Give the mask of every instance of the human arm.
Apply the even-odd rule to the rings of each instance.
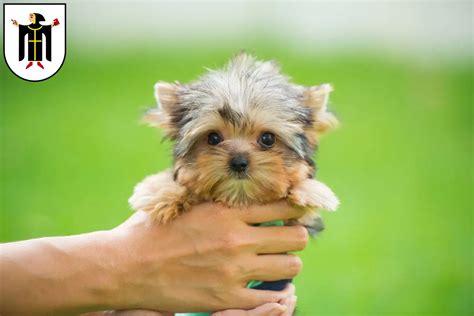
[[[160,226],[150,222],[145,213],[137,213],[123,224],[113,230],[74,236],[45,238],[0,245],[0,260],[0,311],[1,315],[20,314],[67,314],[110,309],[134,309],[139,308],[164,311],[198,311],[223,310],[232,308],[251,309],[266,303],[277,302],[288,297],[289,292],[260,291],[244,288],[248,281],[254,279],[269,281],[294,277],[301,270],[301,261],[293,255],[270,255],[303,249],[307,241],[307,232],[301,227],[254,227],[250,224],[298,217],[302,215],[299,210],[290,208],[286,202],[279,202],[271,205],[255,206],[244,209],[231,209],[208,203],[199,205],[169,224]]]
[[[14,314],[65,314],[78,313],[85,310],[94,310],[106,308],[114,301],[111,296],[111,289],[115,281],[114,276],[109,273],[107,265],[111,263],[111,256],[117,253],[113,235],[107,231],[100,231],[86,234],[64,237],[49,237],[4,244],[0,245],[0,314],[5,315]]]

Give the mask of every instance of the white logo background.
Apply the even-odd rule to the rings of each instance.
[[[66,40],[65,34],[66,22],[66,8],[65,4],[52,4],[47,5],[37,4],[32,5],[12,4],[4,4],[4,52],[6,61],[10,69],[20,77],[32,81],[40,81],[48,78],[55,74],[61,67],[65,58]],[[39,13],[43,15],[46,21],[39,23],[45,25],[51,25],[54,19],[57,18],[60,24],[52,28],[51,33],[52,44],[51,49],[51,61],[46,60],[45,37],[42,38],[43,52],[43,59],[40,63],[45,67],[42,69],[34,62],[30,68],[26,69],[27,64],[29,63],[28,58],[27,35],[24,39],[25,51],[25,58],[19,62],[19,48],[18,44],[19,38],[19,28],[13,24],[11,20],[16,20],[18,24],[25,25],[30,25],[29,16],[30,13]]]

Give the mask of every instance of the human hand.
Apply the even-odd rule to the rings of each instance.
[[[295,286],[291,283],[287,285],[289,292],[289,296],[278,303],[267,303],[256,308],[251,310],[240,310],[232,309],[216,312],[211,315],[214,316],[292,316],[294,312],[296,305]]]
[[[17,20],[15,20],[11,19],[11,20],[13,24],[13,25],[18,27],[18,23]]]
[[[111,232],[119,247],[113,260],[112,273],[117,275],[117,288],[113,296],[117,300],[112,305],[117,306],[121,304],[123,309],[140,308],[154,310],[179,312],[194,311],[210,311],[232,309],[250,310],[267,303],[278,303],[292,296],[290,288],[280,292],[249,289],[244,287],[251,280],[271,281],[292,278],[300,272],[302,263],[298,256],[281,254],[304,249],[308,239],[307,231],[302,226],[284,227],[255,227],[250,224],[302,217],[302,210],[292,208],[284,201],[262,206],[253,206],[243,209],[229,208],[209,203],[198,205],[169,224],[160,226],[151,222],[146,213],[139,212]]]

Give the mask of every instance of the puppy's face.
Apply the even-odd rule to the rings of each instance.
[[[302,180],[312,176],[315,167],[311,157],[317,145],[320,134],[337,123],[336,119],[326,108],[328,95],[331,89],[329,85],[307,88],[289,83],[287,78],[279,73],[279,70],[273,62],[259,62],[249,55],[241,54],[232,60],[222,71],[211,71],[190,85],[159,83],[155,86],[155,93],[159,106],[147,113],[146,120],[153,125],[164,128],[168,136],[176,141],[174,150],[175,162],[174,176],[177,181],[202,198],[223,202],[229,205],[244,205],[257,202],[263,203],[280,199],[286,197],[288,190]]]
[[[186,155],[177,159],[175,169],[177,180],[205,199],[211,199],[231,205],[243,205],[253,202],[264,202],[283,198],[291,185],[299,178],[306,178],[311,172],[305,160],[300,158],[285,142],[272,122],[258,122],[258,118],[241,118],[234,124],[219,115],[208,118],[206,124],[208,128],[199,134]]]

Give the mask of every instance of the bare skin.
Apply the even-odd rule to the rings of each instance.
[[[125,310],[142,309],[166,312],[205,311],[250,310],[266,304],[284,302],[278,306],[286,306],[285,300],[292,299],[293,294],[290,288],[280,292],[245,289],[247,282],[254,279],[268,281],[291,278],[300,272],[302,264],[298,257],[280,253],[302,250],[308,241],[306,230],[302,227],[255,227],[250,224],[301,217],[303,211],[292,208],[285,201],[263,206],[254,206],[244,209],[232,209],[209,203],[199,205],[167,225],[154,225],[145,213],[136,213],[123,224],[114,229],[73,236],[43,238],[0,245],[0,315],[7,315],[62,315],[69,315],[101,310]]]
[[[230,309],[213,313],[212,316],[292,316],[295,309],[296,303],[295,288],[293,284],[288,284],[288,291],[290,295],[286,298],[278,303],[267,303],[250,310]],[[173,316],[175,313],[165,313],[148,310],[121,310],[117,311],[105,311],[83,314],[80,316]]]

